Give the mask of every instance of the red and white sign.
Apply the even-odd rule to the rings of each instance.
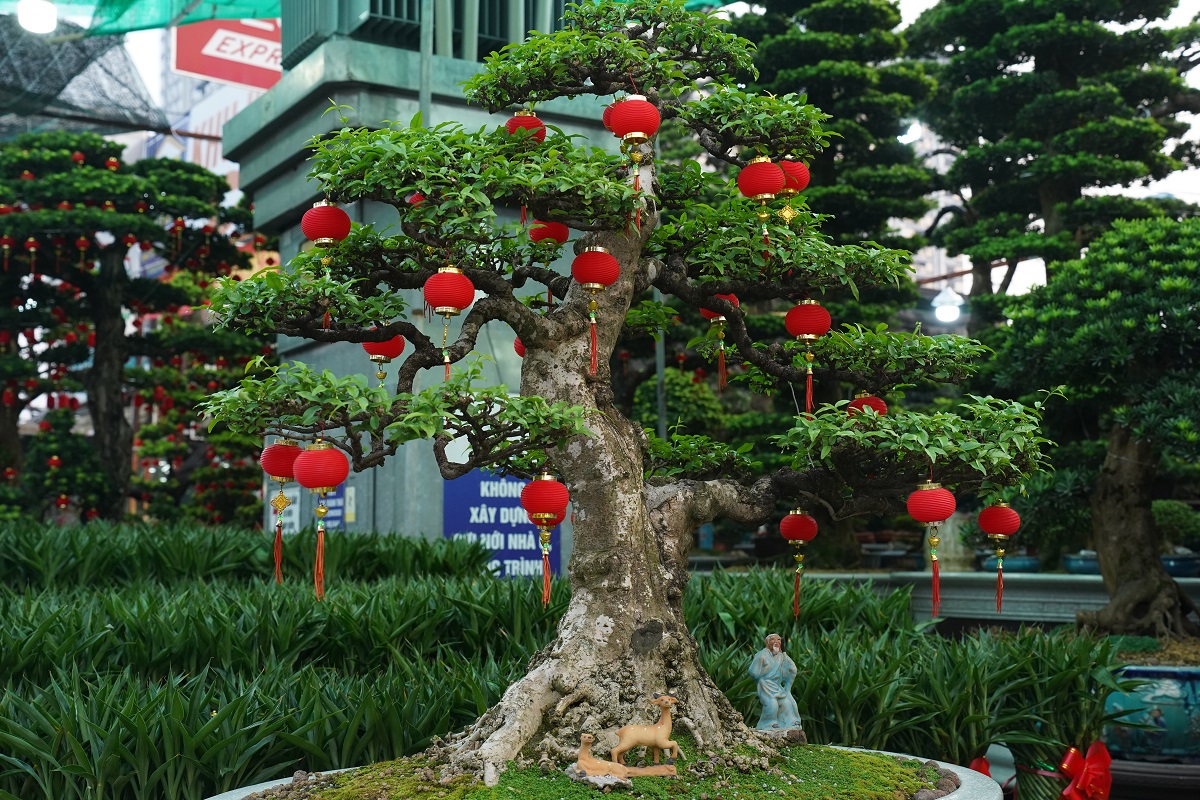
[[[282,74],[281,59],[281,28],[279,19],[242,19],[238,20],[211,20],[172,28],[172,67],[174,71],[208,80],[245,86],[264,90],[272,87]]]

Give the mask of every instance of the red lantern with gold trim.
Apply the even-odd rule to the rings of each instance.
[[[275,576],[277,583],[282,583],[282,546],[283,512],[291,504],[283,492],[283,486],[294,478],[294,464],[303,451],[294,440],[283,438],[263,449],[259,461],[268,478],[279,483],[279,493],[270,503],[276,514],[276,526],[274,546]]]
[[[592,296],[589,303],[589,317],[591,333],[590,374],[595,376],[598,367],[597,352],[597,319],[598,303],[595,296],[618,280],[620,273],[620,266],[616,258],[604,247],[595,246],[586,248],[574,258],[572,265],[572,277]]]
[[[319,439],[297,456],[293,464],[294,476],[298,483],[320,497],[318,504],[314,512],[317,517],[317,546],[314,570],[314,587],[317,600],[323,600],[325,596],[324,581],[324,561],[325,517],[328,512],[324,497],[347,479],[349,472],[349,464],[345,456],[323,440]]]
[[[522,489],[520,501],[530,520],[539,528],[541,548],[543,557],[543,606],[548,605],[550,598],[550,567],[549,560],[551,528],[565,518],[566,507],[569,501],[569,493],[566,487],[549,473],[545,471]]]
[[[301,227],[303,234],[316,245],[322,247],[328,247],[347,237],[351,230],[351,221],[349,215],[332,201],[318,201],[302,216]]]
[[[474,301],[475,288],[471,280],[458,269],[451,266],[441,268],[425,282],[423,292],[426,306],[436,314],[444,315],[442,350],[446,380],[450,378],[450,359],[447,347],[449,318],[458,315]]]
[[[950,491],[933,482],[928,482],[920,485],[907,499],[907,511],[914,519],[928,526],[932,573],[932,616],[937,617],[940,607],[940,577],[937,547],[941,542],[937,534],[938,527],[951,517],[956,508],[955,497]]]
[[[517,111],[505,124],[505,130],[511,135],[520,130],[530,131],[529,135],[532,140],[539,143],[544,142],[547,130],[544,122],[540,120],[532,110],[524,109]]]
[[[818,532],[818,526],[816,520],[802,509],[798,508],[790,512],[780,523],[780,534],[793,546],[795,563],[793,608],[794,618],[798,618],[799,608],[800,587],[804,561],[803,546],[814,539]]]
[[[847,407],[847,412],[852,415],[861,413],[869,408],[880,416],[886,415],[888,411],[888,407],[885,401],[878,397],[870,394],[864,391],[857,394],[854,400],[850,401]]]
[[[765,204],[773,200],[785,188],[786,180],[783,169],[765,156],[754,157],[737,175],[737,184],[740,192],[749,199],[760,204]]]
[[[813,389],[811,344],[830,330],[831,324],[831,317],[828,311],[815,301],[806,298],[788,312],[785,318],[785,326],[789,334],[805,343],[806,377],[806,413],[811,413],[813,409]]]
[[[1002,612],[1003,586],[1003,558],[1008,539],[1018,531],[1021,523],[1019,514],[1006,503],[1001,501],[981,510],[978,516],[978,523],[981,530],[992,541],[994,554],[997,560],[996,609],[998,614]]]
[[[801,162],[784,159],[777,163],[785,175],[785,184],[779,193],[781,197],[790,198],[803,191],[810,184],[810,172],[806,165]]]
[[[376,377],[383,383],[386,377],[386,373],[383,369],[383,365],[389,363],[401,355],[406,345],[405,339],[399,334],[390,339],[380,342],[363,342],[362,346],[371,361],[377,363]]]
[[[637,145],[646,142],[656,134],[661,124],[661,115],[657,108],[642,95],[630,95],[615,102],[607,108],[607,126],[617,137],[622,139],[623,145]]]
[[[568,226],[559,222],[550,222],[535,220],[529,231],[529,238],[535,242],[539,242],[550,239],[561,245],[568,240],[570,233]]]

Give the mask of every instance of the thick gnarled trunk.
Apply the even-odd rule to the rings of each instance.
[[[1176,636],[1198,633],[1197,627],[1187,616],[1196,609],[1164,568],[1159,557],[1160,543],[1151,512],[1152,490],[1158,456],[1148,443],[1136,439],[1130,430],[1115,424],[1110,433],[1108,450],[1092,496],[1093,536],[1105,585],[1110,597],[1109,605],[1095,612],[1079,612],[1077,620],[1079,624],[1113,633]]]
[[[131,475],[132,432],[122,399],[125,353],[125,336],[122,303],[124,252],[110,252],[102,261],[102,270],[89,294],[93,306],[95,337],[93,364],[86,377],[88,405],[94,428],[94,444],[108,482],[109,495],[101,511],[106,518],[117,519],[122,515]]]

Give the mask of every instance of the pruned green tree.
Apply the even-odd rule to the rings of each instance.
[[[1168,29],[1160,24],[1179,2],[1173,0],[944,0],[918,18],[908,31],[916,54],[923,54],[938,86],[920,115],[956,158],[943,180],[958,202],[940,209],[936,239],[953,253],[969,254],[974,266],[972,297],[993,294],[993,268],[1006,267],[998,286],[1003,295],[1019,262],[1042,257],[1047,263],[1073,259],[1117,218],[1149,218],[1194,213],[1185,203],[1159,198],[1138,199],[1121,193],[1099,193],[1157,179],[1197,162],[1196,143],[1182,140],[1189,124],[1178,115],[1200,109],[1200,92],[1184,83],[1200,52],[1200,25]]]
[[[129,165],[120,160],[124,146],[94,134],[53,132],[22,135],[0,145],[0,243],[3,247],[0,289],[7,301],[0,309],[0,380],[4,380],[4,400],[0,410],[0,457],[5,467],[20,468],[22,454],[16,426],[21,413],[42,396],[83,390],[106,493],[94,501],[102,515],[113,519],[123,514],[131,483],[135,426],[145,422],[182,426],[201,393],[195,390],[176,410],[167,393],[212,369],[204,385],[218,377],[220,388],[229,384],[229,370],[218,376],[212,362],[255,353],[262,345],[240,334],[205,335],[203,313],[197,309],[190,322],[181,320],[180,312],[201,305],[213,278],[245,267],[250,259],[237,245],[249,219],[248,209],[221,206],[229,187],[223,178],[193,164],[166,159],[148,159]],[[181,427],[169,433],[203,451],[202,428],[187,437]],[[130,402],[143,385],[150,395],[144,407]],[[153,335],[142,322],[152,315],[164,328]]]
[[[1051,283],[1013,301],[1008,310],[1014,324],[996,360],[1000,381],[1017,390],[1052,381],[1065,382],[1074,415],[1088,422],[1081,427],[1108,444],[1091,495],[1092,535],[1111,603],[1096,613],[1079,613],[1080,622],[1116,632],[1158,635],[1197,635],[1197,609],[1163,568],[1151,506],[1156,472],[1165,453],[1192,460],[1200,453],[1200,386],[1194,367],[1200,355],[1200,219],[1116,222],[1111,230],[1092,242],[1085,258],[1059,263]]]
[[[775,94],[800,94],[831,117],[824,125],[831,144],[810,156],[811,183],[804,195],[813,209],[832,216],[821,228],[838,243],[853,244],[868,240],[913,250],[924,244],[919,237],[903,236],[891,225],[894,219],[919,219],[931,208],[932,173],[916,155],[912,145],[899,140],[912,124],[917,108],[933,91],[933,82],[918,63],[903,60],[907,47],[904,34],[896,30],[902,19],[896,0],[766,0],[762,15],[752,11],[734,19],[733,30],[758,45],[753,62],[759,73],[751,88]]]
[[[689,164],[669,170],[656,162],[651,141],[632,145],[627,156],[592,148],[552,130],[541,140],[502,128],[470,132],[453,123],[425,129],[418,122],[375,130],[343,128],[314,139],[311,177],[336,201],[374,200],[395,207],[401,221],[394,235],[357,225],[340,243],[299,254],[285,270],[222,286],[213,307],[229,325],[323,341],[373,341],[403,334],[412,350],[385,387],[361,375],[340,376],[291,362],[209,400],[210,413],[239,430],[327,438],[361,470],[381,464],[409,440],[430,439],[443,477],[451,480],[480,466],[528,477],[535,461],[560,473],[572,496],[576,537],[570,568],[572,598],[556,635],[494,707],[438,754],[455,769],[494,779],[510,760],[543,744],[555,759],[567,754],[582,731],[609,731],[635,717],[649,692],[670,690],[679,696],[680,725],[707,749],[721,750],[752,739],[748,728],[704,671],[681,610],[693,530],[720,516],[753,525],[774,517],[777,500],[824,507],[835,518],[894,509],[929,474],[966,492],[1012,484],[1043,464],[1037,409],[987,398],[971,398],[955,413],[848,417],[843,406],[824,406],[777,433],[789,463],[771,474],[741,482],[746,455],[714,442],[654,440],[615,407],[609,362],[633,299],[653,285],[678,304],[724,313],[730,357],[746,363],[754,385],[772,391],[806,378],[804,346],[791,339],[756,347],[739,310],[714,295],[734,293],[745,302],[798,298],[900,280],[909,270],[902,253],[873,246],[833,245],[819,234],[819,217],[801,208],[792,220],[758,218],[759,207],[734,196],[727,179]],[[807,159],[827,146],[823,114],[797,96],[742,92],[730,76],[752,69],[752,45],[726,31],[717,17],[687,13],[680,2],[638,0],[625,4],[582,4],[567,11],[567,29],[506,47],[467,86],[467,98],[495,112],[560,97],[640,92],[662,115],[691,127],[711,157],[740,167],[756,154]],[[965,338],[901,335],[851,326],[814,344],[816,378],[873,389],[901,381],[956,379],[979,349]],[[519,207],[582,232],[573,248],[605,247],[620,263],[619,278],[597,295],[544,265],[558,245],[531,242],[526,229],[498,221],[499,209]],[[456,265],[483,292],[446,345],[408,320],[406,296],[446,265]],[[496,320],[510,324],[525,345],[520,392],[471,385],[478,372],[467,360],[483,324]],[[513,292],[530,283],[545,285],[558,298],[552,310],[529,308]],[[590,370],[589,303],[595,299],[598,370]],[[728,199],[717,207],[695,203],[693,198],[717,185]],[[467,442],[462,461],[450,458],[454,438]],[[763,614],[790,614],[790,596]],[[460,366],[444,382],[443,359]],[[595,751],[613,746],[602,736]]]

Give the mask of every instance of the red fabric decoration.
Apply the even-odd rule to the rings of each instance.
[[[48,468],[52,470],[59,469],[62,465],[62,460],[58,455],[53,455],[47,459],[47,464]]]
[[[978,520],[981,530],[991,538],[995,555],[997,559],[996,608],[998,614],[1002,612],[1003,589],[1003,566],[1004,546],[1009,536],[1016,533],[1020,525],[1020,518],[1016,511],[1005,503],[1001,502],[986,508],[979,513]]]
[[[1103,742],[1095,742],[1088,749],[1086,757],[1076,748],[1070,748],[1064,756],[1059,766],[1060,772],[1070,779],[1070,783],[1060,796],[1068,800],[1108,800],[1111,791],[1112,779],[1111,770],[1112,758]]]
[[[111,156],[106,159],[105,163],[105,167],[111,171],[116,171],[120,166],[120,161],[115,157]]]
[[[443,267],[426,281],[423,292],[426,304],[432,308],[434,312],[448,317],[458,315],[474,301],[475,289],[472,281],[458,269],[451,267]]]
[[[709,320],[713,320],[721,316],[721,313],[704,308],[700,308],[699,310],[702,317]],[[714,297],[729,301],[735,307],[739,307],[740,303],[735,294],[718,294]]]
[[[399,334],[390,339],[380,342],[363,342],[362,346],[365,352],[375,360],[387,363],[401,355],[406,345],[405,339]]]
[[[348,236],[351,229],[351,220],[347,213],[330,201],[319,201],[304,214],[301,221],[301,228],[305,236],[319,246],[328,247]]]
[[[875,413],[881,416],[886,415],[888,410],[887,403],[880,398],[866,393],[861,393],[847,405],[847,412],[850,414],[860,413],[867,408],[873,409]]]
[[[753,159],[738,173],[737,180],[739,191],[746,197],[756,202],[763,203],[769,202],[784,189],[786,181],[784,172],[780,166],[771,162],[769,158],[762,156]]]
[[[780,523],[780,531],[782,536],[791,543],[794,549],[794,560],[796,564],[794,576],[793,614],[797,620],[800,612],[800,590],[804,559],[803,546],[817,535],[818,530],[816,520],[801,509],[794,509]]]
[[[989,777],[992,777],[990,773],[990,765],[986,757],[977,757],[971,761],[969,768]]]
[[[789,334],[794,337],[814,340],[828,332],[831,326],[831,317],[828,311],[815,301],[805,300],[790,310],[787,314],[785,320],[785,326]]]
[[[530,110],[519,110],[505,124],[505,129],[510,135],[521,129],[529,130],[532,139],[537,142],[544,142],[546,135],[546,125]]]
[[[661,116],[657,108],[640,95],[630,95],[609,106],[608,121],[607,127],[618,137],[628,144],[639,144],[646,141],[657,133],[661,122]]]
[[[546,239],[552,239],[561,245],[568,240],[570,232],[568,226],[562,223],[556,222],[535,221],[529,230],[529,236],[532,241],[536,242],[540,242]]]
[[[519,337],[517,337],[514,342],[514,350],[519,357],[524,358],[525,354],[525,347],[523,343]]]
[[[320,440],[308,446],[302,453],[298,454],[293,463],[293,474],[296,481],[302,486],[315,493],[331,491],[347,479],[349,472],[349,463],[344,454],[334,449],[327,443]]]
[[[807,167],[801,162],[788,160],[781,160],[778,164],[785,176],[785,184],[779,194],[785,197],[791,197],[803,191],[810,184],[810,173]]]
[[[910,494],[907,500],[907,508],[909,515],[919,522],[929,525],[939,525],[947,520],[954,512],[956,508],[956,501],[954,495],[948,490],[935,483],[926,483]]]
[[[604,247],[589,247],[575,257],[572,263],[572,277],[587,288],[599,291],[613,284],[619,277],[620,271],[619,262]]]

